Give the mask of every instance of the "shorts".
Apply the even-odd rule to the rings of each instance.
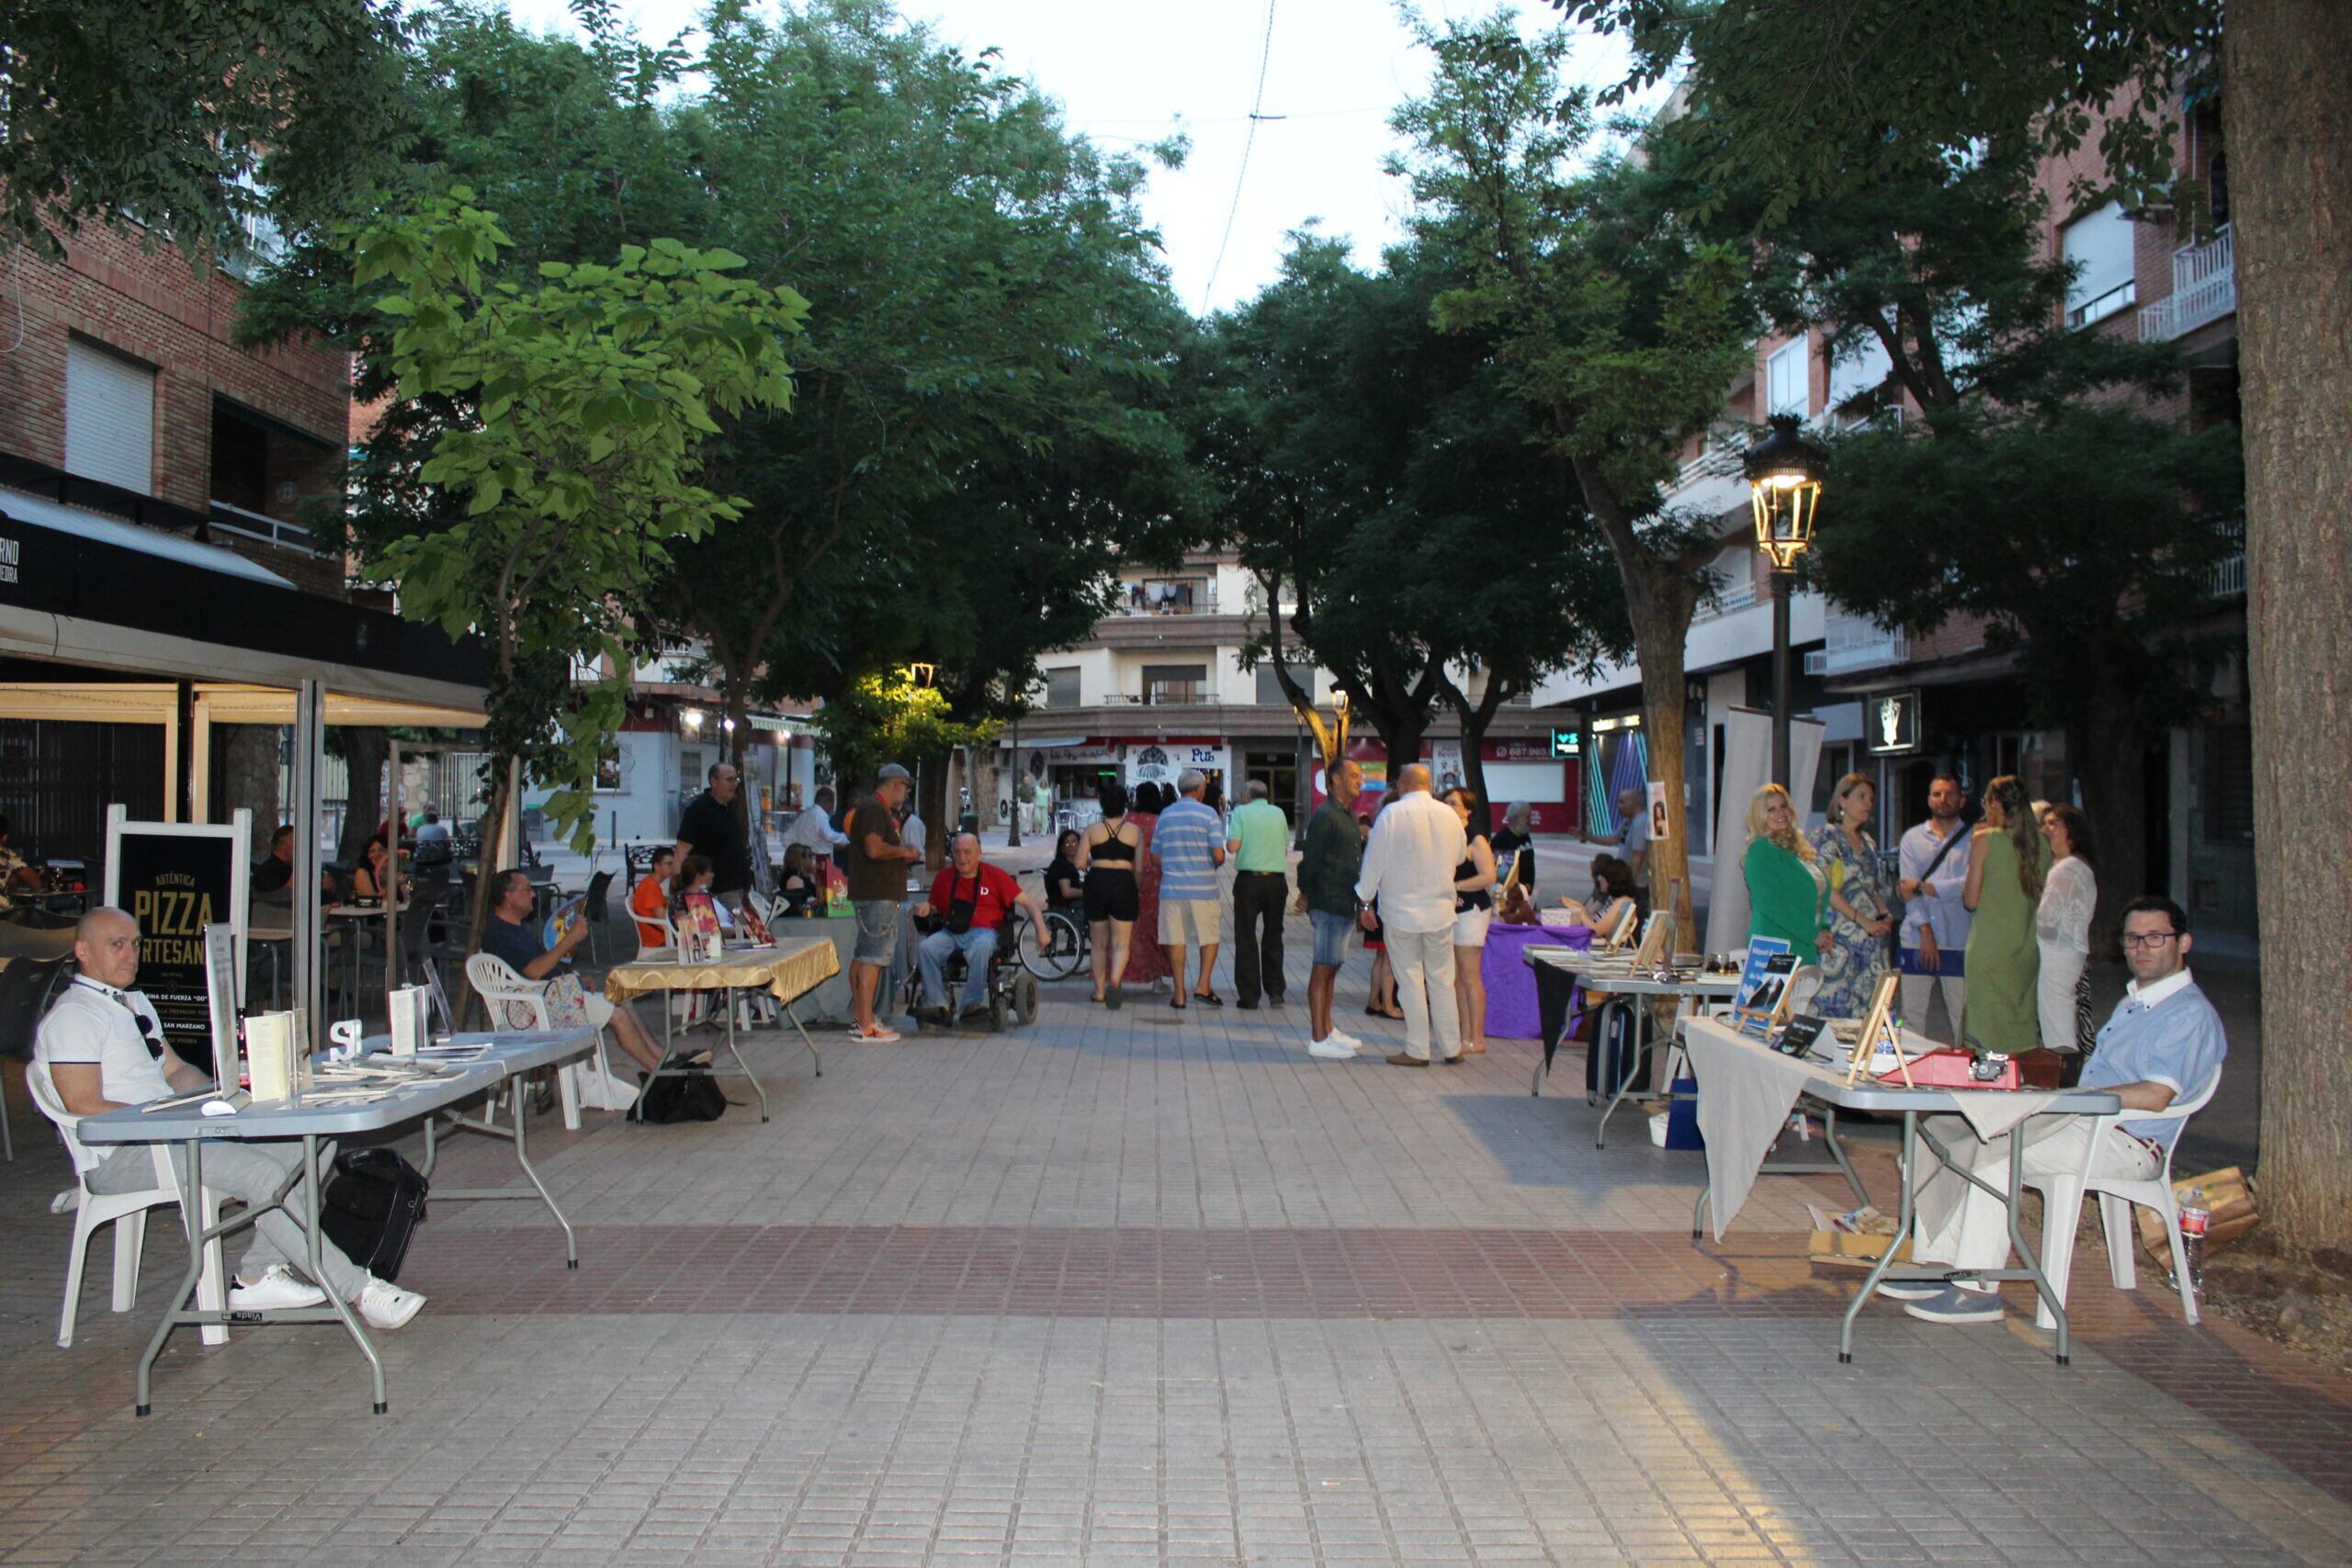
[[[616,1004],[601,994],[583,990],[582,999],[588,1022],[593,1028],[602,1029],[609,1025],[616,1012]]]
[[[1484,948],[1492,918],[1492,910],[1487,908],[1474,908],[1456,912],[1452,944],[1458,948]]]
[[[1159,908],[1159,932],[1161,946],[1209,946],[1220,942],[1222,903],[1217,899],[1162,899]]]
[[[1101,872],[1091,870],[1083,886],[1085,918],[1091,923],[1113,921],[1133,923],[1139,916],[1139,890],[1136,878],[1131,871]]]
[[[1344,963],[1348,935],[1356,926],[1354,915],[1335,913],[1320,909],[1310,909],[1309,916],[1313,932],[1313,966],[1336,969]]]
[[[858,933],[852,962],[887,968],[892,960],[898,944],[903,905],[899,900],[866,900],[854,905]]]

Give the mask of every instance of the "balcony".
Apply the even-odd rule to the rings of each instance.
[[[2170,341],[2234,312],[2236,305],[2233,233],[2229,225],[2223,225],[2209,243],[2177,249],[2172,257],[2172,292],[2166,297],[2142,309],[2139,318],[2140,336],[2145,342]]]
[[[212,536],[226,535],[254,540],[316,556],[331,557],[338,552],[322,547],[309,526],[301,523],[275,518],[216,499],[209,501],[208,530]]]
[[[1148,578],[1126,586],[1119,609],[1126,615],[1182,615],[1216,614],[1217,609],[1215,578]]]
[[[1826,618],[1824,627],[1825,647],[1804,653],[1804,672],[1810,676],[1832,676],[1900,664],[1909,658],[1906,632],[1885,630],[1864,617],[1832,610]]]

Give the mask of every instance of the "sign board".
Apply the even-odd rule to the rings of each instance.
[[[208,982],[206,927],[228,924],[235,932],[235,972],[244,974],[248,929],[250,811],[239,810],[230,825],[131,822],[119,804],[108,808],[104,885],[104,901],[130,914],[141,933],[137,987],[148,996],[176,1054],[191,1064],[209,1070],[213,1064],[211,1008]]]
[[[1569,761],[1580,759],[1583,753],[1583,736],[1580,728],[1555,728],[1550,730],[1549,757],[1553,760]]]
[[[1877,694],[1863,700],[1866,750],[1871,754],[1883,756],[1917,751],[1920,744],[1920,694],[1916,690]]]

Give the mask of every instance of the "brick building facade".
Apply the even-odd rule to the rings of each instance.
[[[311,341],[254,348],[234,341],[243,284],[215,265],[196,265],[171,248],[145,249],[137,228],[89,226],[70,239],[61,262],[13,248],[0,293],[0,453],[12,462],[1,480],[229,547],[314,593],[344,594],[343,557],[312,549],[300,525],[306,501],[338,495],[346,439],[350,363],[345,352]],[[69,460],[68,360],[77,347],[104,354],[131,375],[153,375],[146,496],[162,506],[138,505],[139,491]],[[106,479],[120,495],[85,481],[57,490],[41,469],[81,481]]]

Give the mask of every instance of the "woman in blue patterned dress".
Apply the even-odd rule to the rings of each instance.
[[[1818,863],[1827,882],[1832,943],[1819,959],[1824,980],[1809,1009],[1825,1019],[1860,1018],[1868,1010],[1879,976],[1889,969],[1888,940],[1895,926],[1890,894],[1875,841],[1867,828],[1875,812],[1874,785],[1863,774],[1851,773],[1838,781],[1830,801],[1827,822],[1813,837]]]

